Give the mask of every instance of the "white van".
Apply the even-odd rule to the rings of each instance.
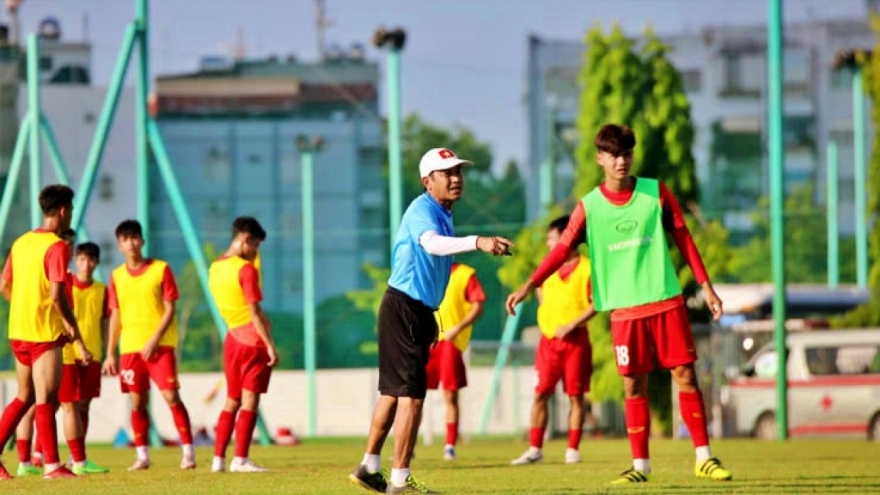
[[[817,436],[848,436],[880,440],[880,329],[804,331],[787,335],[788,360],[787,365],[788,379],[789,433],[790,437]],[[724,409],[725,425],[732,426],[737,435],[749,435],[762,439],[777,439],[775,411],[777,404],[775,380],[778,363],[777,354],[772,342],[760,349],[744,367],[742,374],[721,390],[721,402]]]

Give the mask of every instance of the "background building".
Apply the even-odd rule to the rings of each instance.
[[[386,185],[382,170],[384,160],[383,123],[377,116],[378,65],[364,60],[362,48],[356,46],[347,52],[329,52],[322,63],[302,63],[293,57],[252,60],[211,57],[204,59],[199,72],[157,78],[154,108],[190,212],[202,241],[223,249],[228,242],[230,222],[238,215],[255,215],[268,230],[268,239],[261,249],[266,309],[274,311],[298,311],[302,308],[301,159],[294,143],[296,135],[322,136],[327,144],[315,159],[316,296],[318,300],[369,285],[361,268],[364,262],[385,264],[388,251]],[[173,210],[161,183],[151,188],[152,253],[169,260],[180,271],[189,258]]]
[[[757,199],[767,193],[765,155],[766,125],[766,26],[711,27],[695,32],[661,37],[672,47],[671,59],[680,72],[689,98],[696,131],[694,153],[701,190],[701,205],[708,217],[721,218],[735,239],[747,239],[752,225],[751,217]],[[788,190],[810,182],[816,185],[815,198],[824,202],[826,146],[832,140],[837,143],[840,155],[840,229],[844,234],[853,233],[853,142],[851,73],[832,71],[832,60],[839,50],[858,47],[871,49],[877,40],[866,19],[820,21],[786,26],[784,56],[785,116],[785,173]],[[533,36],[528,39],[527,119],[529,132],[529,189],[527,193],[530,219],[539,213],[538,166],[548,157],[550,128],[556,128],[557,149],[564,152],[574,148],[569,143],[578,136],[572,130],[578,109],[580,88],[576,80],[582,65],[584,45],[577,41],[549,41]],[[572,168],[570,154],[557,163],[557,200],[570,195]]]
[[[95,135],[97,120],[103,107],[107,89],[92,85],[92,46],[86,41],[66,40],[57,21],[48,17],[39,24],[37,31],[41,35],[40,46],[41,109],[53,130],[74,185],[78,184]],[[91,237],[102,249],[101,271],[108,275],[109,269],[121,262],[121,255],[117,252],[114,232],[119,220],[135,216],[135,203],[130,200],[136,192],[134,166],[134,94],[132,88],[123,88],[113,126],[105,150],[85,220],[85,225]],[[0,93],[0,169],[5,183],[20,121],[24,118],[29,107],[26,82],[26,52],[19,46],[24,40],[15,40],[7,28],[6,45],[0,40]],[[4,247],[9,247],[14,239],[30,227],[27,159],[22,166],[18,188],[3,241]],[[41,171],[44,184],[59,182],[44,145],[41,160]]]

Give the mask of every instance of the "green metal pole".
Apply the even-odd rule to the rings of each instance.
[[[828,287],[834,289],[839,285],[839,229],[838,224],[839,206],[838,153],[835,141],[829,141],[827,148],[827,234],[828,239],[827,258]]]
[[[69,173],[53,131],[45,116],[40,115],[40,129],[47,148],[50,159],[53,165],[56,176],[61,184],[70,186],[72,183]],[[91,239],[87,228],[83,225],[77,232],[77,236],[81,241],[87,242]],[[103,271],[99,265],[95,271],[95,278],[103,283],[106,279],[103,275]]]
[[[0,240],[5,236],[9,215],[17,188],[21,167],[29,140],[29,132],[31,132],[31,120],[25,117],[20,125],[18,134],[4,188],[2,199],[0,199]]]
[[[221,337],[225,338],[226,332],[225,323],[221,316],[209,289],[208,280],[208,265],[194,225],[188,211],[186,203],[177,180],[163,140],[157,125],[152,119],[147,119],[147,127],[149,139],[148,143],[151,145],[161,177],[183,233],[185,244],[194,263],[201,287],[205,295],[214,322],[220,331]]]
[[[402,136],[402,126],[400,80],[400,55],[401,49],[392,47],[389,51],[387,62],[388,94],[389,105],[388,110],[388,151],[389,173],[389,222],[390,246],[394,246],[402,214],[403,193],[402,152],[401,140]]]
[[[149,87],[148,0],[136,0],[136,17],[138,48],[138,67],[135,87],[136,91],[135,101],[136,135],[136,140],[137,216],[144,230],[144,255],[148,256],[151,239],[151,232],[149,212],[149,149],[147,123],[149,117],[147,103]]]
[[[854,162],[855,216],[856,266],[857,285],[863,288],[867,287],[868,273],[868,245],[867,234],[868,222],[866,218],[867,212],[866,192],[867,188],[866,171],[866,145],[865,112],[863,82],[863,70],[856,66],[853,70],[852,88],[853,108]]]
[[[315,272],[314,249],[314,201],[313,186],[314,150],[302,151],[301,160],[302,215],[303,282],[304,342],[304,360],[307,383],[307,436],[315,436],[317,428],[316,387],[316,328],[315,305]]]
[[[784,175],[783,108],[783,35],[782,0],[769,0],[768,45],[768,142],[770,169],[770,178],[772,258],[772,276],[775,289],[773,298],[774,342],[778,358],[776,390],[777,394],[777,411],[776,415],[779,440],[788,438],[788,419],[786,354],[784,240],[784,202],[785,198]]]
[[[184,240],[191,258],[195,266],[198,278],[215,325],[222,339],[225,339],[227,332],[226,324],[220,314],[208,285],[208,265],[178,182],[174,174],[173,167],[157,125],[153,120],[148,118],[147,123],[148,138],[161,176],[173,208],[184,236]],[[262,417],[258,414],[257,423],[259,434],[259,441],[261,445],[268,445],[272,443],[268,430]]]
[[[540,184],[540,202],[545,212],[549,211],[555,201],[554,194],[554,173],[556,162],[556,109],[550,109],[548,116],[549,123],[548,128],[547,158],[541,165],[539,178]]]
[[[518,325],[522,307],[522,302],[515,307],[515,314],[507,317],[494,367],[490,390],[483,407],[477,432],[479,434],[485,434],[492,409],[498,395],[504,367],[508,359],[510,351],[510,346],[513,341]]]
[[[129,63],[137,38],[136,24],[132,23],[128,26],[112,77],[101,113],[98,120],[94,139],[87,158],[74,200],[74,206],[73,217],[71,225],[74,230],[78,230],[85,217],[91,193],[93,189],[100,162],[106,147],[107,140],[110,132]]]
[[[36,33],[31,33],[27,39],[27,81],[29,100],[29,108],[27,117],[31,122],[31,127],[34,131],[29,134],[29,168],[30,212],[31,228],[38,228],[42,222],[42,213],[37,199],[38,199],[42,184],[41,151],[39,141],[40,89],[39,64],[39,39]]]

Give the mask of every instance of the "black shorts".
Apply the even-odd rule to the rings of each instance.
[[[378,315],[379,391],[381,395],[397,397],[424,398],[427,390],[427,366],[430,348],[437,335],[437,326],[433,309],[397,290],[389,287],[383,296]]]

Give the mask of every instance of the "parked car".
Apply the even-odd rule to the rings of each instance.
[[[846,436],[866,438],[880,441],[880,329],[805,331],[786,335],[787,354],[789,431],[791,437],[814,436]],[[742,369],[742,373],[721,390],[721,400],[726,425],[732,425],[735,434],[752,436],[762,439],[775,439],[777,435],[776,415],[777,403],[776,390],[777,354],[772,342],[761,347]]]

